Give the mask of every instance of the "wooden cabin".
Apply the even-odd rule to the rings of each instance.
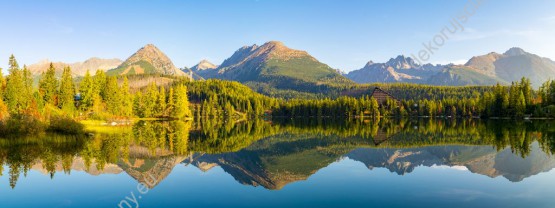
[[[396,98],[390,94],[383,90],[377,87],[376,87],[371,94],[371,97],[375,98],[377,100],[378,104],[382,105],[385,104],[388,99],[389,99],[396,101],[399,105],[400,103],[400,101]]]

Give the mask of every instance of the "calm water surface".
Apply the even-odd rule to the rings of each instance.
[[[13,139],[0,139],[0,206],[6,207],[326,207],[555,207],[555,157],[551,155],[555,150],[555,122],[545,121],[518,122],[514,121],[452,120],[430,120],[333,121],[325,120],[302,120],[235,122],[140,122],[131,127],[110,128],[94,127],[96,133],[90,137],[70,137],[58,135],[46,135]]]

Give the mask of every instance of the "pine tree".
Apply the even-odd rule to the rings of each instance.
[[[192,113],[189,107],[189,104],[187,92],[187,88],[183,85],[178,85],[175,90],[174,100],[175,107],[172,117],[177,118],[188,118],[192,117]]]
[[[515,116],[518,117],[522,117],[524,115],[526,108],[526,101],[524,93],[521,91],[520,91],[515,108]]]
[[[512,82],[510,87],[509,90],[509,105],[508,110],[507,108],[509,114],[513,114],[516,113],[516,106],[518,101],[520,90],[517,83]]]
[[[140,118],[144,118],[145,117],[144,113],[145,111],[144,107],[143,96],[141,92],[140,91],[136,93],[135,94],[133,98],[133,109],[134,115],[140,117]]]
[[[124,77],[123,83],[121,88],[122,110],[122,115],[125,116],[132,116],[133,114],[133,96],[130,92],[130,89],[127,77]]]
[[[531,103],[532,98],[531,93],[532,89],[530,81],[528,78],[522,77],[520,84],[521,88],[522,91],[524,96],[526,105],[530,105]]]
[[[31,73],[28,68],[24,65],[22,75],[24,87],[24,90],[21,92],[22,94],[24,104],[23,108],[26,110],[31,110],[32,104],[34,102],[34,98],[33,93],[34,93],[33,86],[33,78]],[[37,110],[35,109],[34,109],[32,110]]]
[[[62,110],[70,115],[74,113],[75,109],[75,104],[74,100],[75,92],[75,87],[72,76],[70,67],[64,67],[60,86],[59,95],[59,106]]]
[[[158,89],[155,83],[151,83],[148,87],[146,94],[145,94],[143,99],[144,105],[143,113],[145,118],[151,118],[155,116],[156,104],[156,103],[158,96]]]
[[[166,115],[167,102],[166,99],[166,92],[164,86],[160,87],[158,97],[156,103],[156,114],[160,116],[165,117]]]
[[[6,86],[5,95],[6,104],[11,115],[12,114],[19,114],[23,112],[24,108],[24,103],[25,101],[23,96],[21,95],[24,90],[25,86],[23,78],[23,73],[19,67],[18,63],[12,54],[9,60],[9,75],[7,78],[7,82]]]
[[[122,99],[121,92],[118,86],[116,77],[111,76],[107,78],[106,86],[104,91],[105,95],[104,99],[105,99],[107,111],[112,114],[115,115],[120,115],[121,113],[121,108],[122,104],[121,103]]]
[[[104,71],[100,70],[97,70],[93,78],[94,86],[94,94],[98,94],[104,101],[106,98],[106,91],[105,93],[107,81],[107,77]]]
[[[45,104],[56,106],[57,106],[58,86],[58,81],[55,76],[55,69],[52,63],[50,63],[49,69],[42,75],[40,80],[39,81],[39,91],[45,102]]]
[[[80,108],[84,111],[88,111],[93,105],[95,96],[94,83],[89,71],[88,69],[79,87],[79,91],[81,96]]]
[[[173,87],[169,87],[168,97],[167,100],[168,100],[166,108],[168,109],[167,115],[170,116],[171,116],[175,113],[172,112],[175,110],[175,102],[174,93],[174,89]]]

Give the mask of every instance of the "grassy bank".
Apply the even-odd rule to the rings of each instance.
[[[0,137],[4,137],[16,135],[20,136],[29,135],[34,135],[41,134],[47,132],[51,132],[61,134],[74,135],[85,134],[85,129],[84,125],[78,122],[71,118],[65,117],[53,117],[47,121],[40,120],[32,116],[19,115],[17,116],[12,116],[0,122]]]

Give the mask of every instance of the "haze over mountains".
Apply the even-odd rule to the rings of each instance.
[[[69,64],[55,61],[54,66],[61,72],[63,66],[71,66],[75,76],[83,76],[88,68],[93,74],[97,69],[108,71],[108,75],[139,74],[159,74],[191,77],[196,80],[207,79],[221,79],[238,81],[247,85],[252,88],[280,90],[284,91],[291,90],[305,92],[312,92],[331,85],[349,85],[355,83],[372,83],[376,82],[385,83],[414,83],[435,85],[456,86],[506,84],[519,80],[523,77],[529,77],[534,87],[539,87],[543,82],[555,77],[555,61],[527,52],[520,48],[512,48],[501,54],[494,52],[470,58],[466,64],[462,65],[447,64],[447,65],[418,64],[410,57],[400,55],[384,63],[375,63],[370,61],[360,69],[344,74],[319,61],[305,51],[288,48],[283,42],[271,41],[261,45],[243,46],[236,51],[220,65],[214,64],[207,60],[203,60],[191,68],[186,67],[179,69],[172,62],[162,51],[152,44],[146,45],[123,62],[118,59],[108,59],[92,58],[83,62]],[[39,75],[48,68],[49,61],[45,60],[29,66],[33,74]]]
[[[43,60],[34,64],[28,66],[28,70],[29,69],[33,75],[39,75],[47,71],[47,70],[52,62],[54,66],[57,70],[57,73],[61,75],[64,67],[68,66],[72,68],[72,73],[76,76],[84,76],[87,70],[89,70],[94,74],[95,71],[100,70],[106,71],[114,68],[120,65],[123,61],[117,58],[111,59],[105,59],[93,57],[82,62],[71,63],[57,62],[53,62],[49,60]]]

